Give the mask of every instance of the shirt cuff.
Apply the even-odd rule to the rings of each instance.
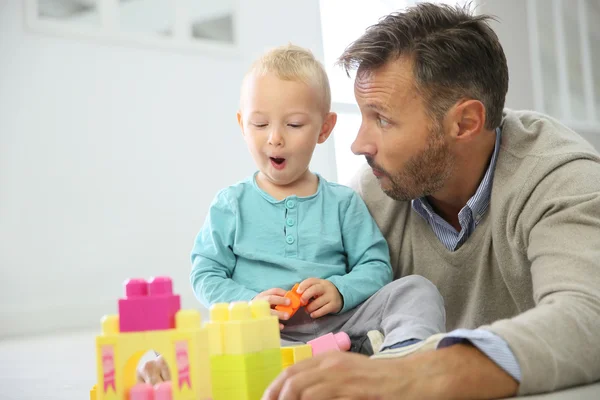
[[[471,330],[463,329],[458,329],[448,333],[437,345],[438,349],[451,346],[456,344],[468,342],[476,347],[490,359],[510,375],[519,383],[521,380],[521,369],[514,355],[505,340],[491,332],[480,329]]]

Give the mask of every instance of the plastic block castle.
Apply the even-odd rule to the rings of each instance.
[[[119,315],[105,316],[102,320],[102,333],[96,339],[97,373],[97,385],[90,395],[98,400],[124,400],[129,398],[129,392],[136,383],[136,371],[139,360],[148,350],[154,350],[162,355],[169,367],[172,381],[171,394],[173,400],[198,400],[211,398],[210,381],[210,367],[208,343],[209,339],[208,328],[201,328],[201,319],[198,311],[190,310],[180,310],[180,297],[173,294],[171,278],[158,277],[148,281],[137,279],[125,281],[125,297],[119,300]]]
[[[267,387],[284,368],[321,352],[331,350],[349,350],[350,344],[348,336],[343,332],[325,335],[304,345],[280,348],[279,323],[266,301],[225,303],[215,304],[210,311],[210,321],[202,325],[199,312],[194,310],[180,310],[180,297],[173,294],[171,278],[159,277],[148,280],[132,279],[125,282],[125,297],[118,301],[119,315],[105,316],[102,320],[102,333],[96,338],[97,370],[97,383],[89,394],[92,400],[259,400]],[[161,354],[170,369],[171,381],[154,387],[144,384],[136,384],[136,371],[140,358],[151,349]]]

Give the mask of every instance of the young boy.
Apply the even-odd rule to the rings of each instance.
[[[353,350],[372,354],[381,348],[394,347],[411,340],[420,340],[444,330],[445,316],[442,299],[433,285],[421,277],[406,277],[393,282],[387,244],[360,197],[349,188],[328,181],[308,169],[316,145],[326,141],[335,126],[337,114],[330,112],[330,92],[328,79],[322,65],[305,49],[289,45],[268,52],[253,64],[242,84],[240,108],[237,117],[241,130],[258,170],[246,180],[222,190],[215,197],[204,224],[196,238],[191,255],[192,267],[190,278],[196,297],[207,307],[219,302],[246,301],[263,297],[273,306],[290,304],[284,295],[297,281],[305,306],[290,319],[288,314],[272,309],[280,320],[282,340],[304,342],[329,332],[346,331],[352,340]]]

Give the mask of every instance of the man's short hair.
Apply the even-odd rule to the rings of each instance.
[[[461,99],[476,99],[485,106],[486,114],[485,128],[492,129],[500,125],[508,86],[508,68],[504,52],[497,36],[487,23],[493,17],[486,15],[472,15],[468,5],[463,7],[428,3],[421,3],[402,12],[397,12],[384,17],[376,24],[368,28],[364,34],[349,46],[339,58],[337,63],[344,67],[347,72],[356,68],[359,73],[372,71],[388,62],[403,58],[412,61],[416,90],[424,99],[429,115],[438,121],[446,114],[449,108]]]

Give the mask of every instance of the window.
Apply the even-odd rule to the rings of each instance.
[[[208,1],[186,0],[25,0],[28,27],[36,32],[65,35],[104,40],[114,43],[184,50],[211,49],[235,54],[235,18],[236,0]]]
[[[532,58],[532,72],[535,108],[541,112],[547,113],[561,120],[573,129],[586,132],[600,133],[600,26],[596,23],[600,18],[600,3],[596,0],[554,0],[550,1],[528,0],[528,13],[530,36],[530,46]]]
[[[350,147],[360,126],[361,117],[353,95],[353,84],[354,76],[348,77],[342,68],[334,65],[336,60],[350,43],[362,35],[367,27],[376,23],[382,17],[392,12],[401,10],[420,1],[416,0],[374,0],[370,1],[326,0],[320,0],[325,66],[330,80],[332,95],[332,110],[338,113],[338,121],[332,137],[334,141],[337,169],[338,182],[345,183],[349,181],[364,162],[364,158],[356,156],[351,153]],[[451,0],[437,0],[436,3],[446,3],[451,5],[460,4],[465,4],[466,0],[461,1]]]

